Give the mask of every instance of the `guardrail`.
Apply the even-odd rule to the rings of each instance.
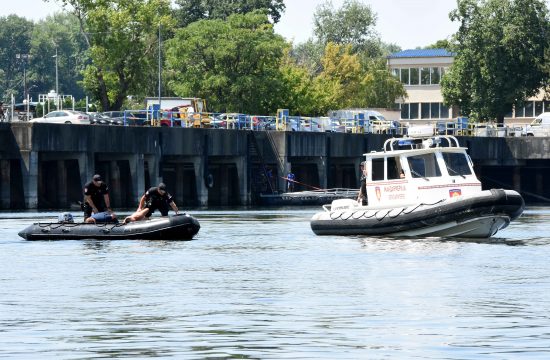
[[[385,134],[399,136],[407,135],[410,128],[415,126],[396,121],[384,120],[341,119],[326,117],[282,116],[281,117],[233,113],[187,112],[148,110],[125,110],[122,125],[129,126],[153,126],[191,128],[205,128],[268,131],[338,132],[360,134]],[[550,129],[542,128],[536,129],[535,134],[528,132],[529,126],[524,124],[510,124],[506,125],[489,123],[472,123],[461,119],[456,121],[439,121],[429,125],[421,125],[425,128],[431,126],[433,135],[475,136],[488,137],[550,136]]]

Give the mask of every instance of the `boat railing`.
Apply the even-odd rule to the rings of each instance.
[[[383,147],[384,151],[393,151],[398,149],[394,149],[394,146],[399,147],[399,149],[405,148],[416,149],[421,149],[433,147],[460,147],[458,140],[455,136],[449,135],[435,135],[437,136],[416,137],[391,138],[385,141]],[[446,141],[446,144],[442,144],[442,140]]]

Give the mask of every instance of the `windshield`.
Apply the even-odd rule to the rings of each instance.
[[[412,177],[414,178],[437,177],[441,176],[441,172],[437,163],[435,154],[431,153],[422,155],[412,156],[407,158]]]
[[[472,173],[466,154],[462,153],[447,153],[445,152],[442,154],[448,171],[450,176],[454,176],[471,175]]]

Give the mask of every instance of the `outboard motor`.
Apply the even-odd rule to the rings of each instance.
[[[58,222],[61,223],[74,223],[74,219],[72,214],[67,212],[63,212],[65,213],[61,213],[58,217]]]

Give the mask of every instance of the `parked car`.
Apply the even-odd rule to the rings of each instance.
[[[102,112],[101,114],[107,118],[109,119],[109,124],[112,125],[124,125],[124,111],[108,111],[106,112]]]
[[[106,116],[101,113],[89,113],[90,124],[95,125],[110,125],[111,123],[110,118]]]
[[[124,118],[124,125],[133,126],[141,126],[150,125],[149,122],[147,115],[147,111],[141,110],[128,110],[123,113],[125,113]]]
[[[28,122],[35,123],[46,123],[69,124],[90,124],[90,118],[88,114],[82,112],[69,110],[57,110],[49,113],[43,117],[33,119]]]

